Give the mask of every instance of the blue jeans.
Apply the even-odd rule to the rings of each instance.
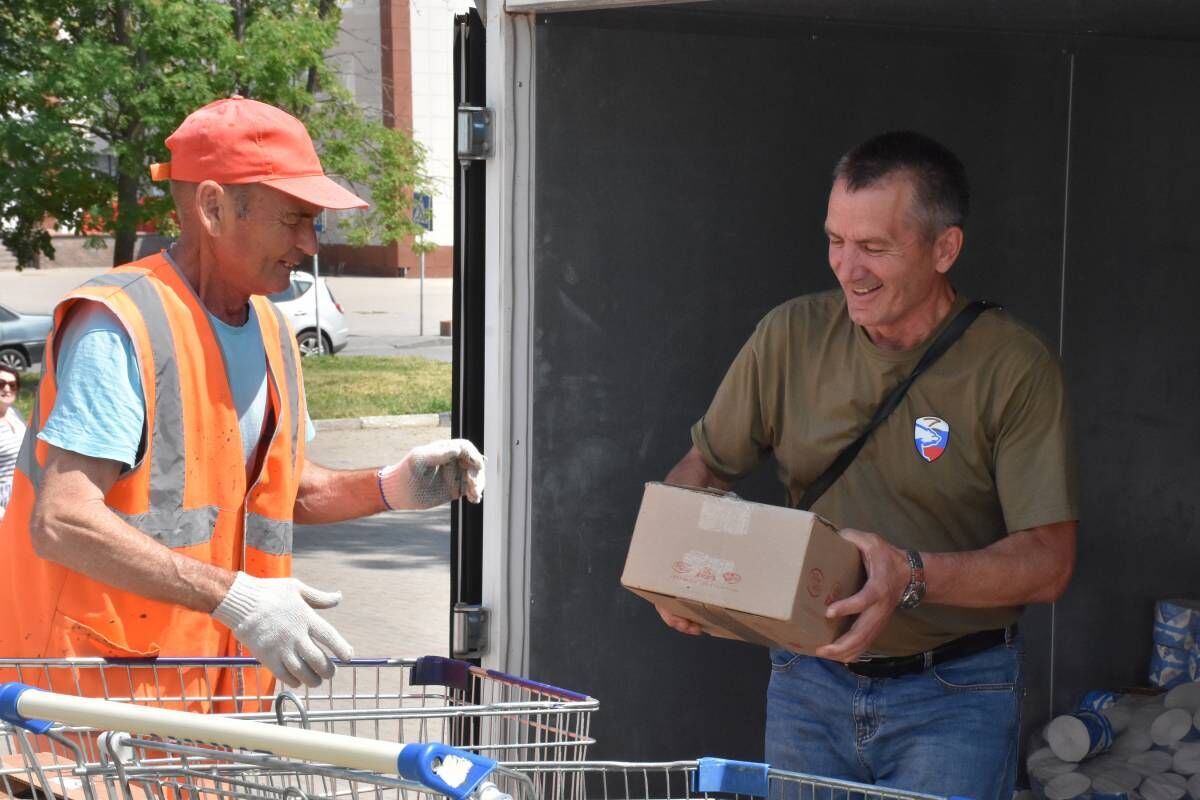
[[[1024,693],[1021,637],[972,656],[942,663],[921,673],[895,678],[860,678],[838,663],[772,649],[772,673],[768,691],[766,734],[766,760],[774,768],[947,797],[955,795],[980,800],[1010,800],[1015,784],[1021,699]],[[777,781],[773,799],[799,796]]]

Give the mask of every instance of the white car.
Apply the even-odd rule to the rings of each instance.
[[[333,296],[324,278],[319,279],[319,290],[313,292],[313,275],[300,271],[293,271],[289,288],[268,296],[285,315],[295,331],[302,356],[337,353],[347,345],[349,333],[345,320],[345,312]],[[318,310],[319,314],[320,339],[318,339],[317,326]]]

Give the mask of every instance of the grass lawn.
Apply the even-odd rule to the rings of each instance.
[[[310,416],[316,419],[443,412],[451,410],[451,364],[416,357],[323,356],[306,357],[302,362]],[[22,373],[22,386],[15,406],[24,418],[29,419],[40,374]]]
[[[450,364],[417,357],[325,356],[311,356],[302,361],[310,417],[316,419],[443,412],[451,410],[451,393],[452,373]]]
[[[25,372],[20,374],[21,387],[14,405],[24,421],[29,420],[40,377],[40,373]]]

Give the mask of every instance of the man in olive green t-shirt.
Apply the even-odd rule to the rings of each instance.
[[[1054,601],[1064,590],[1073,571],[1078,513],[1067,404],[1059,361],[1038,337],[1004,311],[985,311],[947,352],[916,380],[899,406],[872,434],[855,460],[812,507],[860,549],[869,578],[861,592],[828,606],[829,617],[856,616],[847,633],[811,658],[773,650],[766,741],[767,759],[775,767],[935,794],[1009,800],[1015,779],[1022,675],[1015,623],[1023,604]],[[704,417],[692,429],[693,447],[667,476],[667,483],[727,488],[773,452],[792,505],[866,424],[886,394],[907,376],[940,331],[969,303],[946,278],[961,250],[969,194],[964,168],[951,152],[923,135],[904,132],[878,136],[844,155],[835,171],[825,224],[830,263],[841,289],[794,299],[768,312],[737,356]],[[697,623],[658,609],[666,624],[684,633],[700,633]]]

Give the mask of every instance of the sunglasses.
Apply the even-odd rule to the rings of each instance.
[[[17,381],[11,381],[0,379],[0,390],[7,389],[11,389],[15,391],[20,387]]]

